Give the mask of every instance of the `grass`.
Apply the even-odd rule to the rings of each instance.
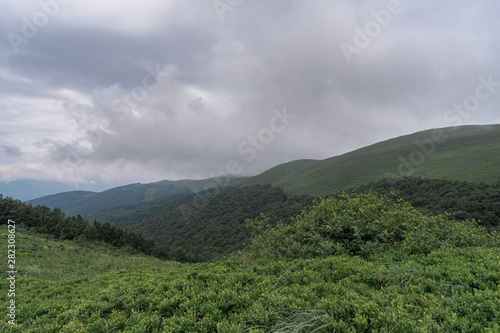
[[[316,161],[314,160],[302,159],[304,160],[300,160],[292,161],[287,163],[281,164],[266,171],[262,173],[257,176],[248,178],[241,180],[236,180],[231,183],[231,185],[236,185],[251,186],[261,184],[265,184],[274,183],[280,180],[310,164]]]
[[[402,332],[498,332],[500,328],[500,295],[498,291],[500,283],[500,248],[447,248],[424,255],[410,255],[389,251],[366,258],[344,255],[310,259],[275,262],[261,260],[251,263],[233,260],[204,264],[182,265],[134,255],[104,247],[91,248],[72,242],[60,242],[38,235],[31,235],[19,230],[16,234],[17,245],[16,262],[20,272],[16,279],[16,304],[17,326],[10,327],[6,319],[0,320],[0,331],[5,332],[236,332]],[[0,307],[7,308],[8,281],[2,277],[0,281]],[[6,230],[1,228],[0,237],[6,244]]]
[[[87,278],[64,281],[44,281],[19,279],[17,300],[19,319],[18,325],[12,332],[249,332],[257,333],[272,332],[425,332],[465,331],[470,332],[497,332],[500,327],[498,286],[500,282],[499,249],[445,249],[428,256],[411,256],[401,261],[397,254],[387,254],[369,259],[345,256],[335,256],[319,259],[297,260],[278,263],[259,261],[250,265],[229,261],[207,264],[188,265],[183,268],[145,268],[109,271],[92,279]],[[5,322],[0,320],[0,330],[8,332]],[[0,303],[2,307],[7,303],[2,299]]]
[[[19,275],[38,280],[60,281],[87,278],[91,279],[108,272],[119,270],[130,270],[153,267],[177,267],[181,264],[161,260],[143,255],[136,255],[104,245],[99,245],[69,241],[55,241],[52,236],[47,235],[31,234],[18,230],[16,234],[16,265]],[[0,239],[4,240],[4,249],[6,254],[7,229],[3,225],[0,229]],[[0,277],[5,278],[7,270],[5,260],[1,260]]]
[[[332,317],[330,313],[322,310],[308,310],[306,311],[300,311],[296,313],[284,314],[284,319],[276,324],[273,329],[273,333],[294,333],[311,332],[309,333],[322,332],[320,331],[325,330],[329,327],[328,320]]]
[[[422,176],[432,178],[438,178],[445,174],[448,179],[463,181],[480,182],[495,182],[499,180],[498,173],[498,158],[500,155],[500,144],[488,144],[482,145],[461,147],[453,151],[442,152],[429,157],[428,162],[423,165],[415,171],[415,176]]]

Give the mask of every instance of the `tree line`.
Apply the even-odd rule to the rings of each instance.
[[[88,221],[79,215],[66,217],[68,216],[58,208],[51,209],[46,206],[34,206],[9,197],[4,197],[0,193],[0,224],[7,224],[8,219],[16,221],[17,225],[20,225],[28,230],[33,232],[51,235],[60,240],[77,240],[87,242],[105,243],[115,247],[122,248],[167,260],[173,260],[183,262],[193,262],[198,261],[201,259],[179,248],[173,248],[166,244],[159,244],[152,240],[132,231],[128,230],[122,229],[108,222]]]

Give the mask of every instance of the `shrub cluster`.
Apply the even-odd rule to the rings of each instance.
[[[279,223],[276,227],[271,226],[269,219],[263,215],[257,219],[246,221],[248,226],[253,229],[255,235],[246,254],[250,260],[262,258],[274,260],[326,256],[345,253],[364,256],[389,250],[402,250],[409,254],[427,254],[442,247],[463,247],[485,245],[499,245],[498,234],[489,234],[485,228],[478,226],[475,220],[457,221],[448,219],[446,215],[426,216],[401,199],[398,200],[372,192],[364,194],[343,194],[335,198],[323,199],[307,212],[303,211],[290,226]]]

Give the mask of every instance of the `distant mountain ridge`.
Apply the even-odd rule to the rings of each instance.
[[[89,217],[91,213],[112,207],[151,202],[157,200],[164,202],[177,198],[215,187],[217,185],[210,179],[203,180],[185,180],[173,181],[165,180],[157,182],[144,184],[136,183],[113,188],[102,192],[78,191],[70,191],[47,196],[28,201],[31,205],[44,205],[51,208],[58,207],[68,215],[81,215]]]

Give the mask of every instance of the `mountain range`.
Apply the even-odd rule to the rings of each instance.
[[[397,191],[423,213],[433,215],[452,211],[455,219],[475,219],[489,228],[497,228],[500,223],[500,158],[500,125],[484,126],[467,126],[429,130],[399,137],[378,143],[341,155],[322,160],[303,159],[279,165],[253,177],[233,179],[225,187],[218,187],[213,179],[197,180],[163,181],[145,184],[133,184],[117,187],[102,192],[72,191],[43,197],[27,202],[33,205],[43,205],[51,208],[58,207],[69,216],[78,215],[91,221],[107,222],[136,232],[159,243],[184,250],[206,260],[212,260],[243,248],[250,237],[250,231],[245,226],[246,219],[254,219],[265,213],[275,225],[279,221],[290,223],[298,214],[312,206],[317,197],[329,196],[354,189],[365,191],[372,189],[380,193],[388,194],[392,191]]]
[[[422,177],[434,179],[445,178],[452,180],[476,182],[495,182],[500,180],[500,125],[477,125],[442,128],[427,130],[395,138],[364,147],[342,155],[321,160],[303,159],[281,164],[253,177],[233,179],[229,185],[243,187],[268,184],[282,188],[287,195],[308,195],[316,197],[335,194],[343,190],[360,186],[386,178],[396,178],[408,176]],[[59,207],[69,215],[83,214],[90,217],[89,213],[115,206],[131,204],[145,205],[157,202],[164,202],[216,186],[212,179],[198,180],[163,181],[146,184],[134,184],[113,188],[104,192],[70,191],[31,200],[28,203],[45,205],[49,207]]]

